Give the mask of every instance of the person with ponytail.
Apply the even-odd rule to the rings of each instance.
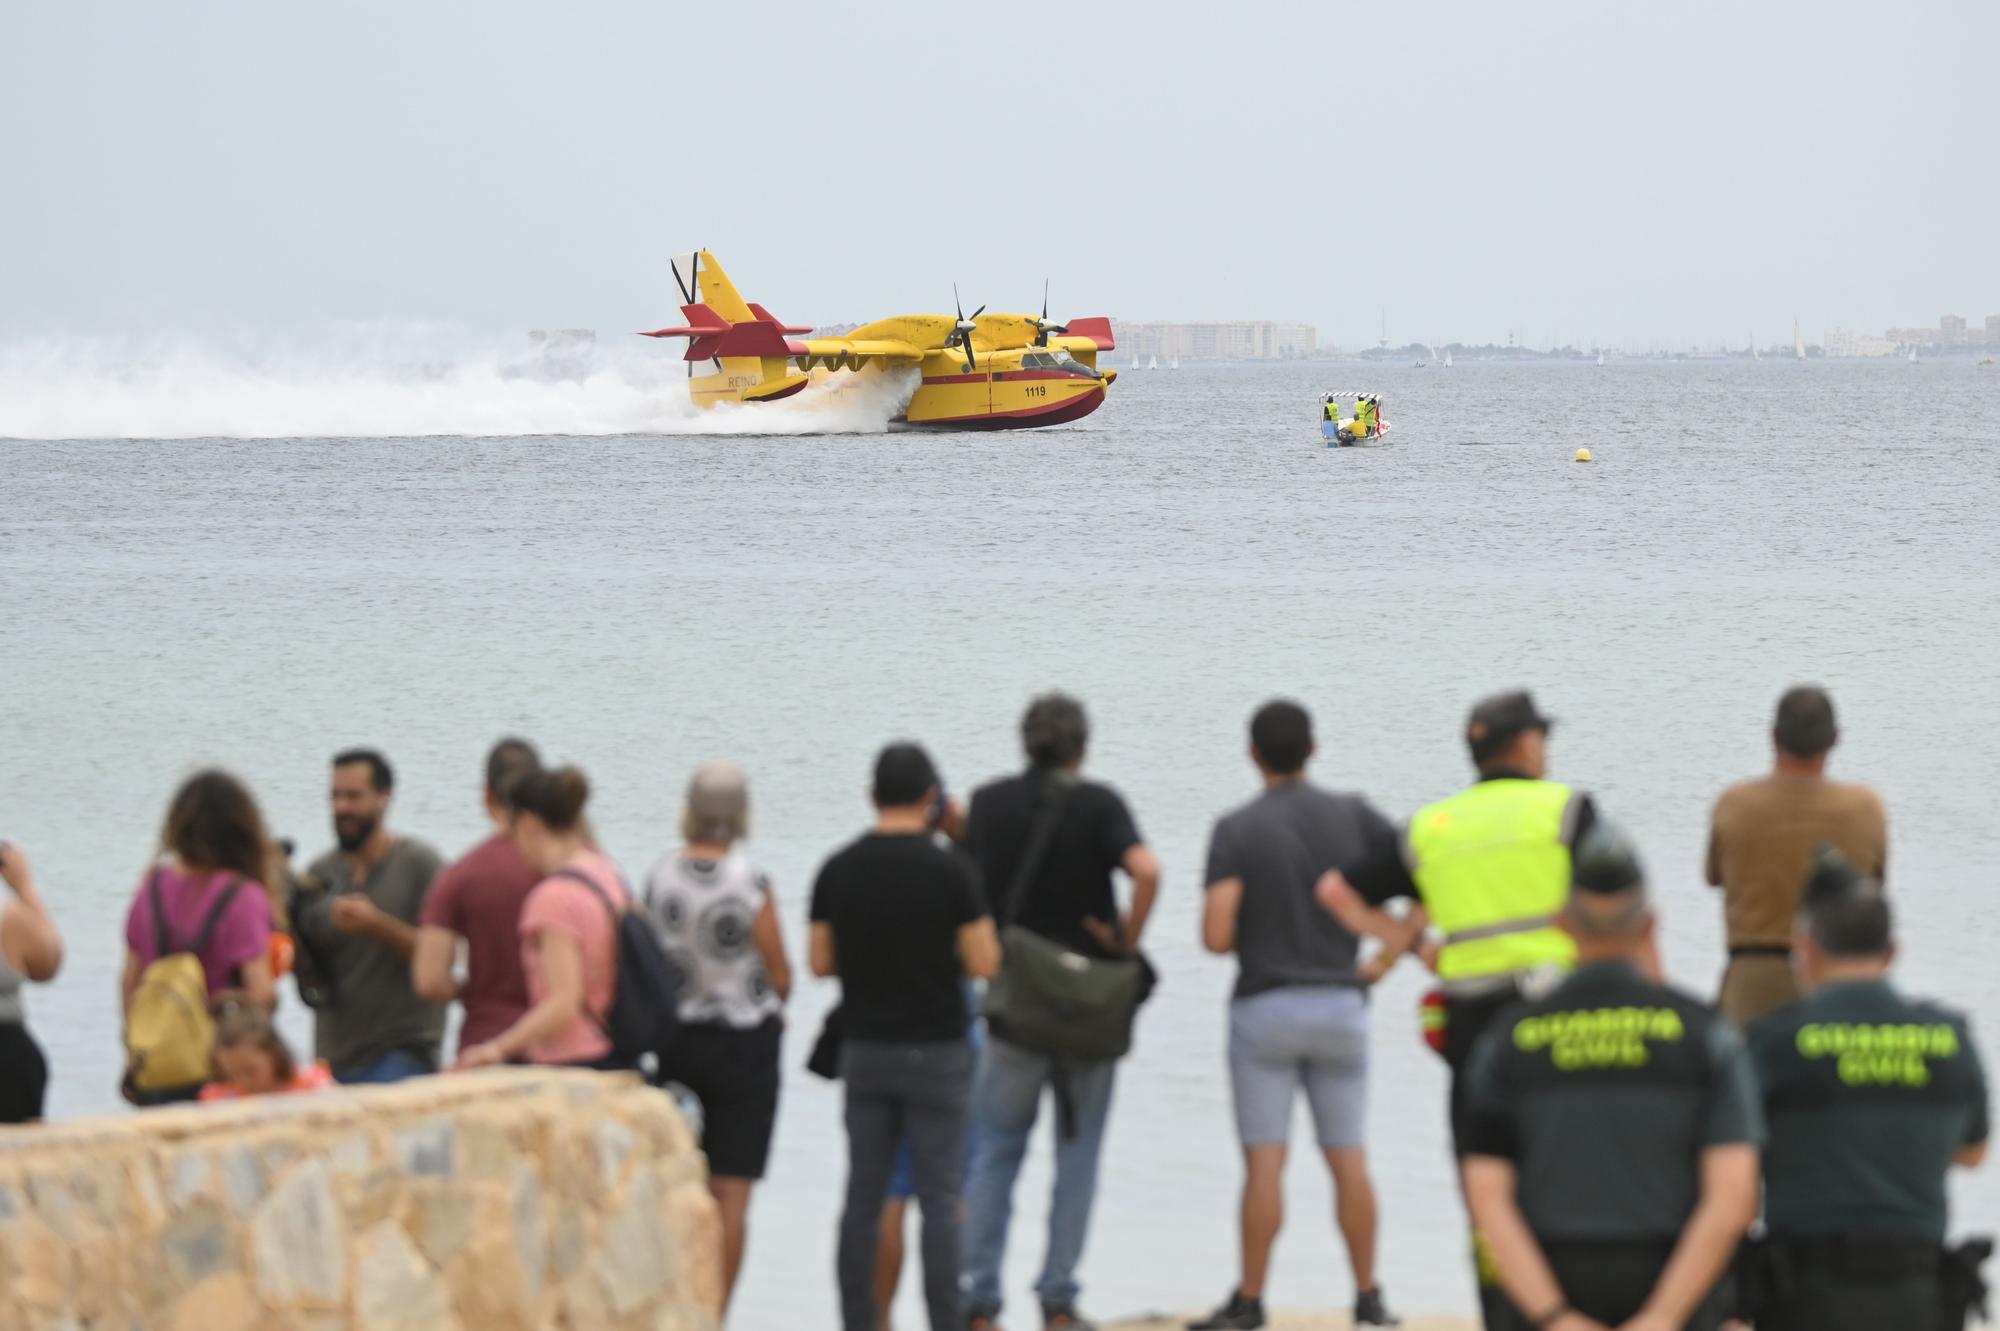
[[[630,907],[630,895],[615,864],[598,850],[584,812],[590,785],[581,770],[567,766],[526,776],[511,790],[511,836],[524,861],[544,878],[528,896],[521,914],[520,933],[530,1001],[530,1010],[499,1035],[462,1051],[456,1067],[464,1069],[514,1062],[604,1068],[619,1066],[606,1027],[616,983],[616,916]]]

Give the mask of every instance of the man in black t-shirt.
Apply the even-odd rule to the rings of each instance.
[[[964,842],[993,894],[994,918],[1044,936],[1084,956],[1109,959],[1134,953],[1158,891],[1158,858],[1142,841],[1131,813],[1114,789],[1079,778],[1089,732],[1083,708],[1072,698],[1053,693],[1032,703],[1021,725],[1030,768],[1023,774],[991,783],[973,794]],[[1075,1274],[1087,1231],[1113,1084],[1114,1062],[1052,1058],[989,1033],[973,1094],[976,1148],[968,1186],[967,1325],[974,1331],[996,1326],[1002,1299],[1000,1280],[1013,1190],[1045,1089],[1060,1086],[1069,1119],[1057,1136],[1046,1262],[1036,1287],[1047,1329],[1087,1327],[1075,1308],[1079,1287]],[[1045,853],[1016,892],[1022,861],[1040,816],[1054,816]],[[1120,869],[1133,880],[1130,909],[1120,913],[1112,879]],[[1045,799],[1056,800],[1053,815],[1044,815]]]
[[[877,1315],[873,1286],[879,1218],[900,1141],[910,1142],[923,1221],[921,1250],[931,1331],[961,1331],[959,1210],[968,1096],[972,1074],[962,977],[989,978],[998,970],[999,945],[974,865],[932,838],[940,782],[928,754],[914,744],[898,743],[883,750],[876,765],[872,794],[878,817],[873,830],[829,859],[816,880],[811,903],[810,962],[814,975],[841,977],[845,1039],[841,1059],[851,1169],[839,1233],[837,1267],[844,1331],[874,1331]]]

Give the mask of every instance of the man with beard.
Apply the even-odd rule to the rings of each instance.
[[[329,1064],[340,1083],[386,1083],[437,1071],[445,1017],[444,1007],[420,998],[412,986],[410,966],[421,908],[442,861],[428,845],[392,834],[385,821],[393,797],[394,773],[384,757],[372,749],[340,752],[332,762],[331,804],[338,847],[314,862],[293,925],[325,973],[326,991],[316,1010],[315,1055]]]

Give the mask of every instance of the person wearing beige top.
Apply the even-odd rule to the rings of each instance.
[[[1868,787],[1828,780],[1824,769],[1839,735],[1829,694],[1814,685],[1789,689],[1779,702],[1773,732],[1775,763],[1770,775],[1730,786],[1716,802],[1707,856],[1707,881],[1723,890],[1729,957],[1718,1005],[1740,1027],[1801,997],[1791,966],[1791,935],[1806,880],[1820,848],[1830,846],[1866,876],[1885,878],[1887,865],[1887,818],[1881,798]]]

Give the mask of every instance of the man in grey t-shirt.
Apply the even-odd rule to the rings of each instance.
[[[441,868],[440,856],[424,844],[392,835],[385,822],[393,791],[393,772],[379,752],[353,749],[334,758],[331,798],[338,848],[312,863],[308,877],[320,890],[302,893],[293,923],[302,947],[325,973],[327,996],[315,1012],[315,1051],[342,1083],[386,1083],[436,1071],[445,1022],[445,1009],[416,995],[409,968],[422,904]]]
[[[1394,826],[1359,797],[1329,793],[1307,782],[1304,769],[1314,749],[1309,715],[1294,702],[1276,701],[1261,707],[1250,723],[1251,756],[1263,776],[1265,789],[1256,799],[1219,820],[1212,836],[1206,878],[1202,941],[1214,953],[1236,952],[1240,970],[1231,1002],[1229,1060],[1237,1126],[1246,1161],[1241,1210],[1241,1279],[1230,1299],[1210,1316],[1189,1325],[1196,1331],[1264,1327],[1262,1300],[1271,1251],[1282,1217],[1282,1178],[1294,1096],[1304,1089],[1337,1193],[1337,1214],[1356,1284],[1355,1326],[1394,1326],[1374,1277],[1376,1203],[1363,1149],[1368,1055],[1366,983],[1358,958],[1359,941],[1315,903],[1315,883],[1325,871],[1364,856],[1373,845],[1396,838]]]

